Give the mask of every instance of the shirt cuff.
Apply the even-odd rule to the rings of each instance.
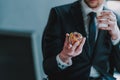
[[[113,44],[113,45],[117,45],[120,41],[120,37],[119,35],[118,39],[114,40],[111,39]]]
[[[72,61],[73,60],[69,59],[69,64],[65,63],[60,59],[59,55],[57,55],[56,58],[57,63],[59,68],[62,69],[64,69],[72,65]]]

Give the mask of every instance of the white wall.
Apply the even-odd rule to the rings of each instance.
[[[45,26],[48,16],[50,8],[54,6],[63,4],[68,3],[73,1],[75,0],[59,0],[61,1],[57,0],[0,0],[0,28],[5,29],[24,30],[35,30],[39,32],[40,32],[39,30]]]

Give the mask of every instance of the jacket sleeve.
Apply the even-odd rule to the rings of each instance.
[[[48,22],[44,31],[42,40],[42,44],[43,58],[43,67],[44,71],[47,75],[51,75],[52,73],[52,75],[56,73],[59,73],[61,70],[58,66],[57,64],[56,57],[60,52],[62,49],[63,45],[63,41],[61,35],[62,32],[61,27],[62,26],[61,23],[60,17],[59,13],[56,8],[52,8],[50,12],[50,13],[49,17]],[[64,36],[63,34],[62,36]]]
[[[114,53],[113,51],[114,55],[114,63],[116,68],[119,73],[120,71],[120,41],[115,47],[114,45],[114,51],[113,49]]]
[[[114,63],[116,68],[119,73],[120,71],[120,40],[119,43],[113,47],[113,52],[114,56],[113,54],[114,59]],[[117,15],[117,21],[119,29],[120,29],[120,16]],[[120,36],[120,35],[119,34],[119,36]]]

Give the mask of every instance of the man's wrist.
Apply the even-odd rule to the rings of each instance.
[[[119,34],[115,34],[111,36],[112,41],[113,40],[117,40],[119,38]]]
[[[72,57],[70,57],[66,55],[62,52],[59,54],[60,59],[65,63],[69,64],[69,62],[71,58]]]
[[[119,34],[117,38],[112,38],[111,36],[111,38],[113,45],[115,45],[119,43],[120,41],[120,37]]]
[[[63,70],[64,69],[72,65],[72,60],[70,58],[69,63],[70,64],[65,63],[60,59],[59,54],[56,56],[56,60],[59,68]]]
[[[110,31],[111,35],[111,39],[113,40],[117,40],[120,36],[120,31],[118,26],[116,22],[115,29]]]

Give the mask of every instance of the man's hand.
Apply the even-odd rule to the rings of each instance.
[[[67,32],[66,37],[66,39],[65,40],[63,49],[59,55],[60,58],[63,62],[68,63],[69,63],[69,59],[71,59],[71,58],[79,55],[82,51],[83,46],[85,42],[86,38],[83,38],[81,43],[80,44],[79,46],[79,42],[74,43],[73,45],[69,43],[69,39],[68,41],[69,37],[69,35]]]
[[[118,38],[120,35],[120,31],[117,24],[117,20],[116,17],[112,11],[103,11],[102,13],[101,11],[101,16],[99,16],[97,17],[98,21],[98,23],[108,24],[108,27],[98,27],[102,30],[108,30],[111,36],[111,39],[114,40],[118,39]],[[102,20],[102,19],[106,19],[107,20]]]

